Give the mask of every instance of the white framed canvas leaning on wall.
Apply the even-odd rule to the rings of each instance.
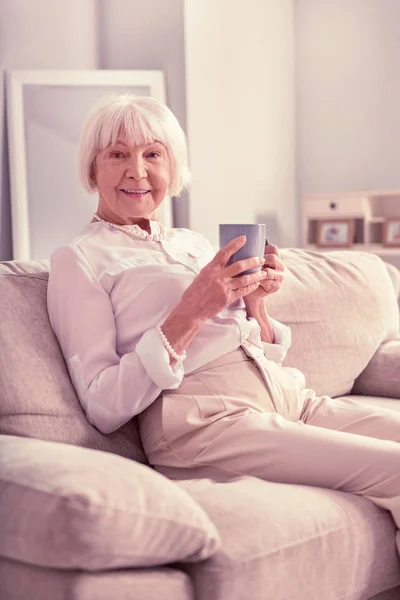
[[[151,96],[165,103],[165,79],[162,71],[151,70],[16,70],[7,73],[7,115],[9,136],[13,254],[13,260],[43,259],[48,258],[56,247],[72,238],[94,210],[96,201],[82,190],[77,177],[77,152],[82,125],[89,108],[100,98],[109,94],[129,92],[145,96]],[[172,213],[171,200],[167,197],[159,211],[158,218],[168,227],[172,227]]]

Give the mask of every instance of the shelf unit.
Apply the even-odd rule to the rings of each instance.
[[[350,247],[341,247],[323,248],[319,247],[315,244],[308,244],[304,246],[305,249],[310,250],[314,250],[322,252],[330,251],[339,249],[343,249],[357,251],[362,251],[371,252],[379,255],[386,256],[395,256],[400,255],[399,248],[391,248],[383,247],[378,244],[359,244],[355,243]]]
[[[400,247],[383,245],[383,235],[385,220],[400,218],[400,190],[375,190],[373,191],[358,191],[338,193],[314,194],[306,194],[303,198],[303,248],[324,252],[339,249],[345,249],[372,252],[382,257],[384,261],[391,262],[400,268]],[[321,247],[316,244],[317,227],[318,221],[324,220],[328,221],[337,219],[354,219],[355,224],[353,244],[349,247],[345,246]]]

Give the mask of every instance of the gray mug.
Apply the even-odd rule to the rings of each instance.
[[[236,252],[232,256],[226,264],[228,266],[240,260],[259,256],[261,259],[264,255],[264,251],[265,245],[269,243],[266,237],[266,224],[219,224],[219,243],[221,248],[233,239],[243,235],[246,235],[246,243]],[[244,271],[239,275],[243,275],[259,271],[263,267],[259,266]]]

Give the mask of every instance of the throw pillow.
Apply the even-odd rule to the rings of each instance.
[[[0,435],[0,555],[22,562],[47,567],[90,570],[101,570],[125,567],[144,567],[167,564],[177,561],[197,562],[216,553],[220,543],[218,532],[204,511],[190,495],[170,480],[145,465],[110,453],[71,445],[15,436]]]

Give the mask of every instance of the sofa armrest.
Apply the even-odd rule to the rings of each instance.
[[[352,390],[352,394],[374,396],[387,397],[400,399],[400,335],[396,338],[386,342],[381,345],[364,370],[356,380]]]

